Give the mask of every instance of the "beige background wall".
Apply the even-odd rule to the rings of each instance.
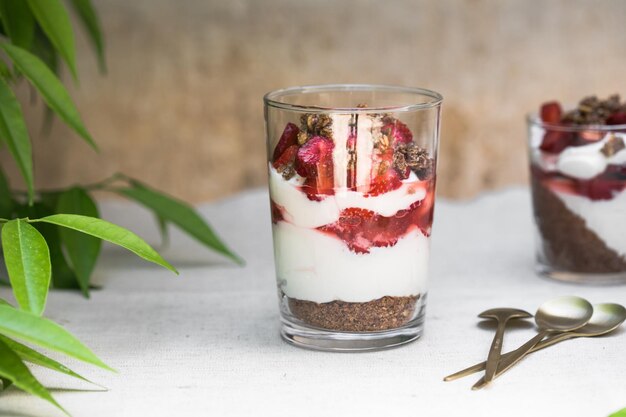
[[[57,120],[50,138],[36,138],[37,185],[44,187],[95,181],[118,170],[136,176],[177,196],[198,202],[222,197],[265,182],[262,94],[269,90],[292,85],[337,82],[405,84],[435,89],[445,95],[439,181],[442,195],[467,198],[483,190],[526,182],[524,114],[546,99],[559,98],[569,103],[587,94],[626,93],[626,1],[440,0],[436,1],[316,0],[96,0],[106,35],[109,72],[104,78],[98,74],[93,54],[83,38],[78,41],[80,89],[71,89],[87,124],[102,148],[101,154],[94,153]],[[29,119],[39,121],[41,109],[26,105]],[[38,137],[38,124],[30,130]]]

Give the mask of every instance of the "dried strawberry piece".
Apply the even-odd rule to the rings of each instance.
[[[274,150],[272,161],[276,161],[285,151],[289,147],[293,145],[297,144],[297,136],[299,132],[299,128],[293,123],[288,123],[285,128]]]
[[[276,158],[272,164],[275,169],[279,169],[279,168],[291,165],[294,163],[298,150],[298,145],[291,145],[277,158]]]
[[[562,113],[562,109],[560,103],[556,101],[550,101],[552,102],[547,102],[542,105],[540,111],[540,115],[541,119],[544,123],[548,123],[557,124],[561,122]]]
[[[399,188],[402,184],[401,178],[397,171],[389,166],[383,174],[378,175],[371,181],[369,190],[366,196],[375,196],[389,192]]]
[[[622,191],[626,188],[626,182],[622,180],[611,179],[603,177],[597,177],[590,180],[577,181],[577,191],[578,193],[586,196],[592,200],[609,200],[613,198],[615,193]]]
[[[309,197],[321,194],[329,195],[334,193],[333,187],[334,183],[332,153],[334,146],[333,141],[327,138],[319,136],[314,136],[307,141],[303,146],[298,149],[295,161],[295,168],[297,173],[301,176],[306,178],[303,189]]]
[[[626,124],[626,112],[620,111],[621,112],[616,112],[612,114],[607,118],[606,123],[608,125],[622,125]]]
[[[391,140],[392,145],[401,144],[407,144],[413,141],[413,137],[412,133],[406,124],[395,118],[388,117],[383,120],[384,124],[380,131]]]
[[[558,131],[554,130],[547,130],[544,135],[543,140],[539,148],[544,152],[553,153],[559,153],[572,144],[575,139],[575,135],[571,132]]]

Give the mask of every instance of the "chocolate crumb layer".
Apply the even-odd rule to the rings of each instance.
[[[338,300],[324,303],[318,303],[287,297],[289,307],[292,314],[296,317],[308,324],[318,327],[332,330],[356,332],[379,331],[393,329],[403,326],[413,318],[419,296],[396,297],[387,296],[368,302],[346,302]]]
[[[532,184],[533,202],[536,222],[543,240],[543,252],[548,263],[557,269],[561,269],[565,271],[585,273],[613,273],[626,271],[626,260],[608,246],[592,231],[587,228],[584,220],[569,210],[566,206],[555,194],[545,187],[533,175]]]

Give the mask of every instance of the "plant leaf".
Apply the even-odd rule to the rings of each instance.
[[[235,254],[220,240],[206,221],[190,206],[186,203],[157,191],[135,180],[132,180],[132,187],[116,189],[116,192],[141,204],[152,210],[160,217],[174,224],[206,246],[226,256],[239,264],[243,264],[243,260]]]
[[[10,380],[0,376],[0,378],[1,386],[0,391],[3,391],[10,387],[12,384],[12,382]]]
[[[626,408],[623,409],[618,411],[610,415],[609,417],[626,417]]]
[[[88,33],[97,53],[98,61],[101,72],[106,72],[106,64],[104,52],[104,41],[99,20],[92,3],[91,0],[70,0],[73,7],[79,16]]]
[[[58,214],[31,221],[34,222],[45,222],[79,231],[123,247],[134,253],[145,260],[155,263],[177,273],[176,269],[166,261],[150,246],[145,241],[135,234],[126,229],[101,219],[79,215],[69,214]]]
[[[59,230],[61,241],[67,250],[68,257],[81,289],[85,296],[89,298],[89,286],[90,278],[99,255],[101,246],[101,240],[92,236],[66,228],[62,228]],[[74,187],[60,194],[56,209],[57,213],[76,214],[97,218],[99,218],[99,213],[96,204],[85,190],[79,187]]]
[[[19,343],[5,336],[0,335],[0,341],[3,342],[12,350],[24,361],[48,368],[67,375],[93,384],[92,382],[56,361],[44,355],[25,345]]]
[[[32,226],[22,219],[16,219],[8,222],[2,227],[2,243],[7,270],[14,294],[20,308],[40,316],[45,308],[51,276],[51,268],[49,250],[46,242],[42,235]]]
[[[0,168],[0,218],[10,218],[13,212],[14,205],[11,196],[11,192],[9,184],[7,179],[1,167]]]
[[[93,148],[97,151],[97,146],[83,124],[77,109],[69,94],[63,85],[52,71],[41,59],[29,52],[16,46],[5,43],[0,43],[0,47],[4,50],[15,65],[26,77],[40,93],[48,106],[67,124],[74,130]]]
[[[2,22],[13,44],[17,45],[25,49],[29,49],[33,41],[35,24],[33,16],[26,2],[22,1],[6,0],[0,0],[0,13],[2,16]]]
[[[102,362],[94,353],[75,337],[62,327],[48,319],[34,315],[30,313],[7,306],[0,305],[0,333],[8,337],[15,338],[47,348],[108,370],[113,370]]]
[[[31,394],[39,397],[51,403],[69,415],[54,399],[50,394],[46,388],[41,385],[22,361],[19,356],[8,347],[4,342],[0,341],[0,375],[10,380],[19,388]]]
[[[67,64],[75,80],[78,79],[76,67],[74,36],[69,16],[63,4],[58,0],[26,0],[29,6],[38,23],[58,52]]]
[[[161,238],[161,245],[163,246],[167,246],[169,242],[169,237],[168,222],[161,216],[157,214],[155,214],[155,216],[157,224]]]
[[[58,227],[54,225],[45,223],[33,223],[32,225],[40,232],[48,244],[52,268],[52,285],[57,288],[72,289],[80,289],[77,278],[67,262],[63,252]],[[56,207],[60,193],[51,193],[49,192],[40,194],[40,201],[36,201],[32,206],[26,205],[18,205],[15,210],[17,217],[39,218],[54,214],[54,211],[49,207]]]
[[[7,143],[9,150],[16,162],[27,185],[29,201],[32,201],[34,191],[33,178],[32,148],[31,144],[21,107],[14,94],[6,82],[0,78],[0,134]]]

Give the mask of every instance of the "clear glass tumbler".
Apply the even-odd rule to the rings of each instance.
[[[323,85],[292,88],[270,92],[264,97],[267,141],[269,180],[276,273],[284,339],[296,345],[315,349],[351,351],[381,349],[416,340],[422,334],[426,301],[430,237],[434,203],[441,97],[438,93],[424,89],[371,85]]]
[[[536,115],[528,115],[528,125],[531,182],[536,231],[536,247],[537,269],[540,274],[563,281],[593,284],[626,283],[626,125],[570,125],[545,123]]]

